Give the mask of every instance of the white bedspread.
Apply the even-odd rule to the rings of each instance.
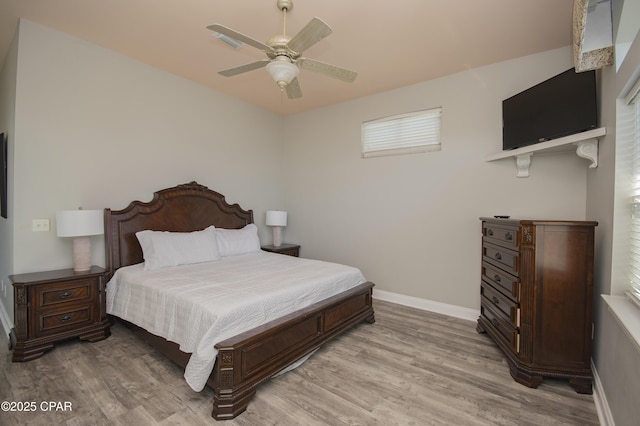
[[[107,285],[107,312],[137,325],[152,333],[179,344],[182,351],[192,354],[184,375],[187,382],[196,392],[202,390],[213,368],[217,352],[213,346],[218,342],[354,287],[366,281],[359,269],[343,265],[259,251],[200,264],[177,266],[144,272],[142,264],[119,268]]]

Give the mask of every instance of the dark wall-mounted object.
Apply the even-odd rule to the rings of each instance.
[[[511,97],[502,101],[503,125],[503,150],[510,150],[598,128],[597,100],[595,71],[590,71],[578,73],[572,68]]]
[[[5,133],[0,133],[0,152],[2,168],[0,171],[1,176],[0,179],[0,215],[5,218],[9,217],[8,216],[7,194],[8,176],[8,141]]]

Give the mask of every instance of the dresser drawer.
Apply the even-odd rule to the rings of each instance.
[[[516,302],[520,303],[520,282],[518,278],[498,268],[493,266],[487,262],[482,262],[482,279],[487,281],[492,285],[510,297]]]
[[[92,279],[84,279],[67,282],[61,282],[50,284],[37,286],[32,290],[35,292],[34,297],[35,304],[34,308],[39,310],[56,306],[62,303],[73,303],[91,300],[96,287],[96,282]]]
[[[519,335],[518,330],[511,325],[508,321],[506,321],[502,315],[495,312],[492,307],[492,304],[486,303],[486,299],[482,298],[481,309],[481,314],[496,332],[492,333],[492,334],[499,338],[510,348],[517,354],[519,351]]]
[[[487,241],[483,240],[482,254],[485,261],[515,276],[519,276],[519,256],[518,252],[494,245]]]
[[[520,324],[520,312],[519,305],[486,282],[482,280],[481,287],[481,292],[482,300],[485,305],[492,305],[492,306],[498,314],[502,314],[505,321],[509,321],[514,328],[519,328]]]
[[[68,330],[72,330],[85,325],[91,325],[93,322],[93,304],[80,305],[67,310],[51,312],[44,312],[37,315],[36,329],[33,333],[37,336],[43,336],[60,333]]]
[[[512,249],[517,250],[519,241],[519,227],[507,226],[503,226],[495,223],[483,222],[483,237],[490,240],[495,244]]]

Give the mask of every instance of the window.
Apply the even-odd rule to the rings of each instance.
[[[362,140],[362,152],[363,158],[433,151],[439,151],[441,146],[440,141],[442,107],[420,111],[364,122],[362,126],[361,136]]]
[[[631,214],[630,223],[630,249],[628,263],[628,278],[630,283],[629,294],[633,301],[640,305],[640,98],[640,81],[638,81],[630,93],[625,99],[625,103],[633,108],[633,115],[629,115],[629,121],[633,147],[632,166],[630,189]]]

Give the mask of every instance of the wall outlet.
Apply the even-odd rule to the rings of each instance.
[[[48,219],[34,219],[32,222],[32,231],[36,232],[45,231],[49,231],[50,229],[50,220]]]

